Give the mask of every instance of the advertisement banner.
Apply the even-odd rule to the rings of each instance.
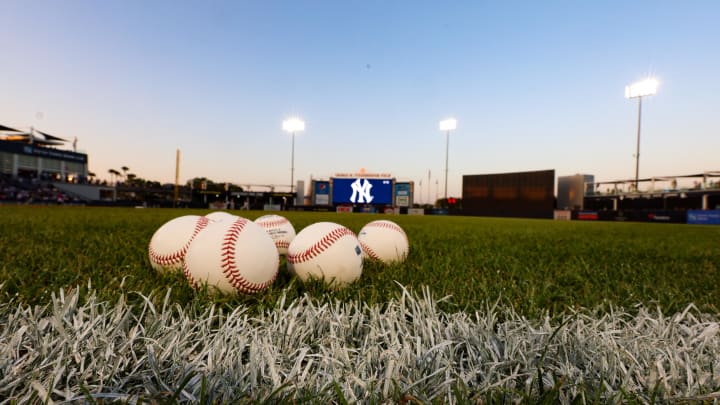
[[[396,193],[396,196],[409,196],[410,194],[410,183],[396,183],[395,189]]]
[[[314,186],[314,200],[313,205],[329,205],[330,203],[329,197],[330,191],[330,181],[315,181]]]
[[[687,210],[687,223],[690,224],[717,225],[720,225],[720,210]]]
[[[21,143],[6,141],[0,141],[0,151],[18,154],[27,155],[73,162],[88,164],[88,158],[87,154],[64,150],[49,148]]]
[[[333,183],[332,200],[333,204],[392,204],[392,191],[393,179],[343,178],[333,178]]]
[[[579,211],[577,215],[577,219],[580,220],[598,220],[599,218],[598,212],[592,211]]]
[[[395,205],[402,207],[409,207],[411,198],[410,199],[411,193],[411,183],[395,183]]]

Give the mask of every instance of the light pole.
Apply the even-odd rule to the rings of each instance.
[[[447,199],[448,174],[448,161],[449,139],[449,135],[451,130],[455,130],[457,126],[457,120],[453,118],[449,118],[439,122],[439,129],[446,132],[446,151],[445,174],[445,184],[444,197],[446,201]]]
[[[300,118],[294,117],[283,121],[282,125],[282,129],[287,132],[291,133],[292,139],[291,166],[291,170],[290,193],[292,194],[294,190],[294,153],[295,137],[295,133],[298,132],[304,131],[305,127],[305,123]]]
[[[642,102],[642,97],[656,94],[658,86],[658,80],[649,77],[648,79],[635,83],[625,87],[625,97],[629,99],[638,98],[638,113],[637,136],[636,152],[635,187],[635,191],[638,192],[639,172],[639,158],[641,126]]]

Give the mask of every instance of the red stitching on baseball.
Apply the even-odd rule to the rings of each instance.
[[[302,252],[293,254],[289,252],[286,258],[288,262],[295,264],[307,261],[317,256],[338,240],[347,235],[355,236],[355,234],[349,229],[345,227],[340,227],[331,231],[312,246]]]
[[[372,222],[367,224],[366,227],[374,227],[391,229],[396,231],[400,233],[404,237],[405,241],[409,244],[408,238],[403,229],[396,224],[389,222],[382,222],[376,221],[378,222]]]
[[[193,233],[184,246],[182,246],[180,250],[166,254],[160,254],[154,250],[154,249],[151,243],[148,248],[149,255],[154,262],[162,266],[169,266],[177,264],[183,260],[188,249],[191,243],[197,235],[201,231],[208,225],[209,221],[206,217],[199,217],[196,222]]]
[[[378,254],[372,250],[374,249],[371,248],[366,244],[361,241],[359,241],[360,244],[362,249],[370,258],[378,260],[382,260],[381,259]]]
[[[279,226],[290,222],[285,218],[270,220],[263,220],[260,218],[258,218],[262,221],[257,223],[267,230],[267,228],[271,228],[275,226]]]
[[[277,248],[288,248],[290,243],[285,240],[275,240],[275,244]]]
[[[187,262],[183,262],[183,273],[191,286],[194,289],[199,289],[200,286],[198,284],[190,272]]]
[[[244,218],[240,218],[231,225],[225,235],[221,253],[222,269],[223,273],[234,288],[244,293],[250,294],[255,293],[264,289],[271,285],[276,279],[278,273],[277,270],[271,279],[262,283],[254,283],[250,282],[243,277],[236,265],[235,258],[235,243],[239,235],[247,224],[248,220]]]
[[[404,230],[396,224],[388,222],[382,222],[378,221],[376,222],[372,222],[367,224],[366,226],[369,227],[373,227],[388,228],[393,229],[399,232],[404,234]]]

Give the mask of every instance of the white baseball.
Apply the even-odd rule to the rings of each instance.
[[[224,211],[215,211],[205,215],[205,217],[215,222],[222,221],[232,221],[239,217],[237,216]]]
[[[322,279],[330,286],[334,288],[340,288],[359,279],[362,272],[362,250],[355,234],[349,229],[339,224],[328,222],[320,222],[311,225],[300,231],[290,244],[287,255],[288,270],[303,281],[313,278]]]
[[[277,277],[279,264],[279,256],[273,240],[260,226],[245,218],[238,218],[232,221],[211,222],[193,241],[186,254],[183,268],[185,276],[193,287],[198,288],[205,283],[225,293],[240,292],[248,294],[256,293],[269,287]]]
[[[296,234],[295,229],[288,219],[279,215],[265,215],[256,219],[254,222],[264,228],[273,240],[278,250],[279,254],[286,254],[291,241],[295,238]]]
[[[409,253],[409,244],[408,239],[404,231],[400,226],[393,222],[388,220],[376,220],[365,225],[360,231],[358,235],[358,239],[363,250],[364,257],[381,261],[387,264],[404,261]]]
[[[205,217],[194,215],[187,215],[172,219],[164,224],[155,231],[149,243],[148,250],[151,266],[156,270],[160,272],[167,270],[178,270],[182,269],[183,261],[190,244],[197,235],[207,226],[210,221]]]

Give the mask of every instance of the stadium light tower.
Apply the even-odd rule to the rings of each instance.
[[[291,180],[290,185],[291,187],[290,192],[293,193],[294,189],[294,158],[295,132],[301,132],[305,130],[305,122],[300,119],[296,117],[294,117],[283,121],[282,125],[282,129],[287,132],[291,133],[292,139],[291,166]]]
[[[656,94],[659,82],[653,78],[648,78],[648,79],[635,83],[625,87],[625,97],[629,99],[636,98],[638,99],[638,113],[637,136],[636,154],[635,155],[636,159],[635,182],[635,191],[638,192],[639,172],[639,157],[641,126],[642,97]]]
[[[449,135],[451,130],[455,130],[457,126],[457,120],[453,118],[449,118],[439,122],[439,129],[446,132],[446,151],[445,174],[445,182],[444,197],[446,201],[447,199],[448,174],[448,161],[449,139]]]

